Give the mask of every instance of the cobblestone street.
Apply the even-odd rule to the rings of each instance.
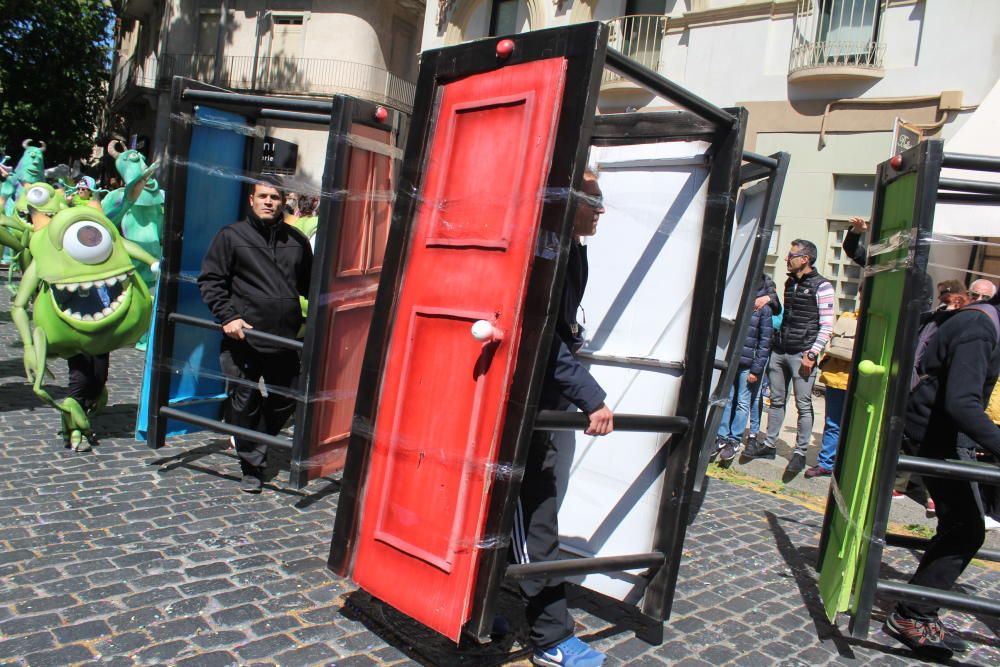
[[[78,455],[62,447],[56,411],[39,403],[22,376],[21,347],[10,319],[6,289],[0,303],[0,434],[0,663],[12,665],[175,665],[209,667],[228,665],[464,665],[527,664],[526,653],[514,638],[484,646],[455,646],[367,596],[327,570],[325,564],[338,497],[337,479],[318,479],[301,492],[282,488],[287,466],[258,497],[239,493],[238,467],[226,440],[206,433],[173,440],[169,448],[154,452],[132,438],[142,356],[132,349],[112,354],[111,398],[107,412],[95,421],[102,443],[92,452]],[[867,641],[850,638],[843,619],[836,628],[826,622],[819,599],[815,563],[822,515],[785,499],[712,479],[689,534],[672,617],[659,633],[619,607],[587,593],[573,592],[580,635],[608,654],[613,665],[735,665],[916,664],[912,656],[880,631],[881,609]],[[949,612],[944,619],[974,646],[952,664],[1000,665],[1000,621]],[[967,592],[1000,598],[1000,572],[973,564],[962,581]],[[887,549],[886,575],[904,580],[917,563],[913,553]],[[49,385],[58,397],[66,381],[65,362],[55,361]],[[501,606],[517,621],[518,600],[506,592]]]

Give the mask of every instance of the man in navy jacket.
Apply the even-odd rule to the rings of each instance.
[[[588,271],[586,248],[579,240],[596,233],[597,222],[604,209],[596,174],[588,170],[584,178],[574,220],[574,238],[571,244],[565,285],[540,403],[540,409],[571,409],[576,406],[590,417],[586,434],[599,436],[609,434],[613,428],[613,413],[604,403],[606,393],[574,354],[583,344],[583,333],[575,318],[586,287]],[[519,563],[553,561],[559,558],[558,509],[556,463],[558,454],[550,432],[535,432],[530,446],[516,514],[513,535],[514,560]],[[573,620],[567,606],[564,582],[560,579],[538,579],[521,581],[520,588],[526,603],[526,617],[531,628],[532,662],[537,665],[557,666],[596,667],[603,663],[604,656],[575,637]]]

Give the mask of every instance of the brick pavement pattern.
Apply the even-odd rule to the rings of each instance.
[[[206,433],[173,440],[169,448],[154,452],[132,438],[142,356],[132,349],[112,354],[110,408],[94,422],[102,442],[92,453],[78,454],[62,448],[56,412],[38,402],[22,376],[21,347],[9,316],[9,298],[0,298],[0,471],[0,665],[170,665],[206,667],[230,665],[469,665],[526,664],[526,653],[515,639],[525,633],[516,597],[505,592],[500,605],[516,624],[515,636],[483,646],[455,646],[366,595],[324,568],[340,485],[336,479],[316,480],[303,493],[281,487],[282,473],[258,497],[238,493],[238,466],[226,440]],[[811,510],[747,489],[712,480],[690,530],[672,618],[662,629],[644,623],[633,613],[586,592],[574,591],[573,601],[581,635],[609,654],[609,665],[738,665],[915,664],[908,652],[877,630],[864,642],[825,622],[813,571],[821,516]],[[975,647],[954,664],[1000,665],[1000,621],[950,613],[945,618]],[[962,581],[969,592],[1000,598],[1000,573],[973,565]],[[899,580],[912,570],[917,559],[908,552],[890,549],[886,571]],[[50,386],[58,397],[66,381],[65,362],[55,361]]]

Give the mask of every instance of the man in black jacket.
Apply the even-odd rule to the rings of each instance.
[[[906,411],[905,438],[917,447],[920,456],[940,460],[966,458],[957,447],[960,433],[988,452],[1000,457],[1000,431],[983,410],[1000,373],[1000,323],[993,303],[958,311],[942,324],[927,346],[920,363],[921,379],[910,395]],[[985,531],[983,514],[977,502],[975,484],[966,481],[924,476],[924,482],[936,504],[938,520],[937,531],[909,583],[920,586],[950,590],[984,541]],[[947,636],[937,614],[937,605],[907,601],[899,603],[886,620],[885,630],[919,654],[935,658],[949,658],[959,643]]]
[[[282,222],[283,193],[273,185],[259,182],[251,186],[247,218],[229,225],[218,232],[204,257],[198,283],[203,299],[224,329],[220,358],[221,369],[227,378],[228,402],[227,421],[234,425],[276,435],[294,410],[300,363],[299,352],[246,336],[246,331],[253,330],[292,339],[296,336],[302,323],[302,314],[299,297],[308,295],[312,258],[309,242],[298,230]],[[248,493],[261,492],[268,446],[241,438],[235,439],[242,472],[241,490]],[[265,389],[260,388],[261,377],[266,382]]]
[[[613,413],[604,403],[606,393],[574,354],[583,345],[583,334],[576,317],[586,286],[588,271],[586,248],[579,240],[595,234],[599,216],[604,212],[601,193],[595,172],[588,171],[585,175],[574,221],[574,239],[571,244],[565,284],[540,403],[540,409],[572,409],[574,405],[590,416],[587,434],[597,436],[609,434],[613,428]],[[559,555],[558,509],[556,468],[557,458],[556,445],[549,433],[536,431],[530,446],[516,512],[513,539],[514,560],[520,563],[558,560]],[[521,581],[520,587],[526,606],[534,664],[552,667],[567,664],[592,667],[602,664],[604,656],[575,637],[573,620],[566,602],[565,585],[561,579],[539,580]]]

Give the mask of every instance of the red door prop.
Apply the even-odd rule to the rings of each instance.
[[[480,545],[487,503],[519,338],[524,293],[533,257],[565,76],[565,59],[555,58],[507,67],[443,85],[422,188],[405,257],[405,269],[384,368],[352,576],[360,587],[455,641],[470,615]],[[489,322],[503,337],[498,341],[479,342],[470,332],[479,319]]]
[[[315,437],[310,446],[308,479],[324,476],[343,469],[365,344],[371,320],[391,214],[390,194],[393,190],[391,157],[356,146],[350,148],[347,188],[348,193],[340,230],[339,253],[328,293],[320,296],[331,304],[328,310],[330,320],[321,358],[327,362],[318,371]],[[354,123],[350,134],[387,146],[391,145],[391,132]]]

